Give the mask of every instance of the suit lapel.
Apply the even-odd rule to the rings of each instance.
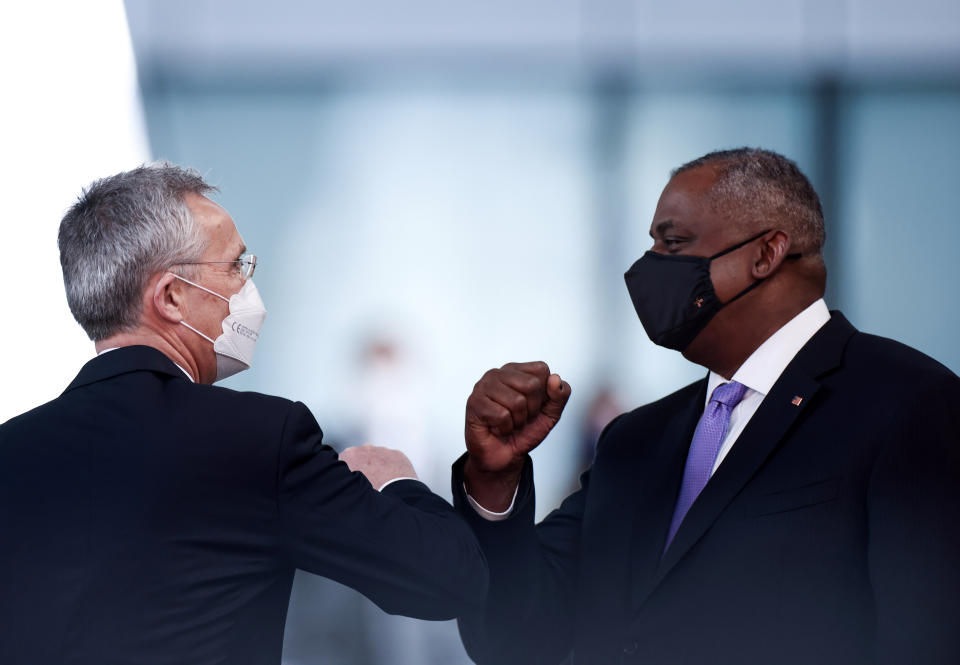
[[[689,510],[660,564],[657,577],[661,580],[709,528],[729,503],[749,481],[777,446],[786,432],[800,414],[810,403],[819,388],[819,383],[800,372],[787,369],[765,398],[727,456]],[[803,398],[799,405],[793,405],[795,395]]]
[[[817,378],[839,365],[844,347],[849,339],[856,331],[839,312],[834,312],[830,321],[803,347],[771,389],[723,462],[689,510],[668,550],[664,553],[654,576],[651,591],[663,579],[708,530],[730,502],[752,478],[778,446],[796,419],[814,403],[820,384]],[[683,444],[688,448],[692,435],[692,429]],[[671,515],[676,496],[670,503]],[[662,548],[665,537],[659,540]]]
[[[634,523],[632,549],[632,607],[640,607],[655,586],[656,575],[680,486],[688,448],[701,413],[706,394],[707,380],[703,379],[695,396],[685,408],[677,411],[666,425],[656,454],[644,462],[646,467],[639,483],[639,494]]]

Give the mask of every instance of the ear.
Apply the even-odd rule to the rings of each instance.
[[[182,308],[184,304],[182,282],[169,272],[164,272],[155,284],[153,295],[153,307],[158,316],[165,321],[176,324],[184,319]]]
[[[781,230],[773,230],[762,236],[762,242],[758,247],[751,273],[754,278],[759,280],[768,278],[776,272],[788,254],[790,243],[789,234]]]

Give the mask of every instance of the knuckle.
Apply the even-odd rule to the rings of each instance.
[[[475,391],[480,392],[485,392],[490,390],[494,386],[501,381],[502,371],[495,369],[487,371],[475,386]]]

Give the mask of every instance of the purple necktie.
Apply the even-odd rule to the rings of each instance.
[[[747,390],[746,386],[737,382],[723,383],[716,387],[706,408],[698,423],[691,443],[686,461],[680,494],[674,512],[664,550],[668,548],[689,509],[708,481],[727,429],[733,408],[739,403]]]

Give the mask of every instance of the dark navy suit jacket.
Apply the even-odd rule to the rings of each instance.
[[[483,665],[555,664],[570,657],[575,664],[715,665],[957,665],[960,654],[960,379],[940,364],[900,343],[858,332],[837,312],[788,365],[690,510],[665,555],[664,546],[692,435],[705,401],[706,379],[618,418],[602,434],[593,468],[582,478],[582,487],[536,527],[531,464],[527,464],[514,511],[505,522],[485,522],[467,504],[461,487],[462,459],[454,467],[455,504],[478,536],[490,566],[491,588],[485,611],[460,620],[461,632],[471,657]]]
[[[474,606],[486,594],[487,570],[475,538],[450,505],[416,481],[397,481],[378,493],[360,473],[352,473],[321,440],[322,433],[306,406],[280,398],[196,384],[158,350],[143,346],[117,349],[91,360],[60,398],[0,425],[0,662],[5,665],[258,664],[280,662],[283,627],[295,568],[323,575],[359,590],[388,612],[432,619],[448,619]]]

